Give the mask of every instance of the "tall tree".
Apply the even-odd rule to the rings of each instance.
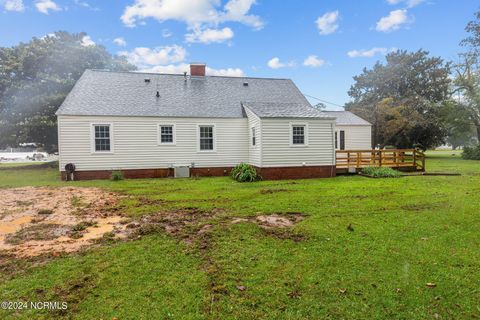
[[[322,111],[326,110],[327,106],[324,103],[320,102],[316,104],[315,103],[314,108],[315,108],[321,111]]]
[[[9,48],[0,46],[0,148],[33,142],[43,147],[48,151],[54,151],[57,147],[57,134],[55,113],[75,83],[86,69],[135,70],[134,66],[129,64],[124,58],[112,55],[102,46],[94,45],[87,45],[82,41],[86,33],[72,34],[65,32],[57,32],[42,38],[34,38],[27,43],[22,43]]]
[[[353,78],[355,82],[348,92],[353,101],[346,104],[346,109],[355,113],[369,121],[373,124],[373,135],[374,145],[384,146],[388,144],[393,144],[400,148],[417,146],[424,149],[436,146],[443,143],[446,133],[440,114],[440,107],[443,102],[448,99],[450,92],[450,64],[445,62],[439,57],[431,57],[427,51],[421,50],[416,52],[398,51],[387,54],[385,63],[377,62],[372,69],[364,69],[362,74]],[[385,134],[383,124],[395,113],[395,118],[406,125],[392,136]],[[385,112],[385,108],[392,108],[391,112]]]
[[[469,55],[480,56],[480,11],[477,11],[474,15],[475,19],[469,22],[465,28],[465,30],[469,35],[468,37],[462,40],[460,44],[465,47],[469,48]]]
[[[442,107],[441,111],[441,115],[444,121],[447,132],[446,142],[451,145],[453,150],[454,150],[461,146],[467,146],[474,144],[476,133],[470,117],[470,110],[465,104],[460,101],[451,99],[453,100],[446,101]]]
[[[462,103],[468,111],[471,122],[476,127],[477,139],[480,143],[480,11],[475,13],[476,19],[468,23],[465,29],[469,34],[469,36],[461,42],[461,45],[467,48],[467,52],[460,54],[460,61],[455,67],[456,74],[455,77],[456,90],[462,95]]]

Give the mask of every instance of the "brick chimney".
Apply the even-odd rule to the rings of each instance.
[[[190,75],[193,76],[201,77],[205,76],[206,64],[202,63],[191,63],[190,66]]]

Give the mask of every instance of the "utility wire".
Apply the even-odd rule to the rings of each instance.
[[[315,99],[321,102],[330,104],[335,106],[338,107],[344,108],[344,106],[331,102],[315,97],[307,94],[303,93],[303,95],[310,98]]]

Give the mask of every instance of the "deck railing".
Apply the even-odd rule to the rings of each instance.
[[[336,165],[337,169],[343,169],[356,168],[356,169],[368,167],[376,167],[411,168],[420,171],[425,171],[425,157],[424,153],[416,149],[385,149],[381,150],[336,150]]]

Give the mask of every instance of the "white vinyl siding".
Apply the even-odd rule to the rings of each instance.
[[[372,148],[371,143],[371,126],[367,125],[353,125],[349,126],[341,125],[337,125],[336,129],[338,140],[337,150],[341,149],[340,148],[340,131],[345,131],[345,150],[369,150]]]
[[[246,118],[218,118],[205,120],[201,118],[169,118],[147,117],[110,117],[88,116],[58,116],[60,165],[62,171],[66,163],[74,163],[78,171],[89,170],[166,168],[179,164],[184,165],[194,163],[196,167],[232,167],[240,163],[249,161],[249,137],[248,122]],[[112,123],[111,135],[114,153],[91,153],[91,128],[94,123],[104,124]],[[205,124],[214,125],[217,138],[214,143],[216,152],[198,152],[198,143],[197,134],[199,126]],[[159,128],[161,124],[174,124],[175,145],[165,145],[159,144]]]
[[[297,122],[291,119],[262,119],[262,167],[305,166],[333,165],[335,157],[333,147],[334,143],[333,139],[334,137],[333,132],[335,125],[334,120],[316,120],[310,119]],[[305,138],[308,144],[302,148],[291,147],[291,126],[296,124],[302,124],[309,128],[304,132],[308,135]]]
[[[262,165],[262,129],[261,127],[262,123],[259,117],[257,116],[247,108],[245,108],[246,113],[248,118],[248,127],[250,128],[249,158],[248,162],[253,165],[259,167],[263,166]],[[252,142],[252,128],[255,128],[255,145],[252,145],[251,140]]]

